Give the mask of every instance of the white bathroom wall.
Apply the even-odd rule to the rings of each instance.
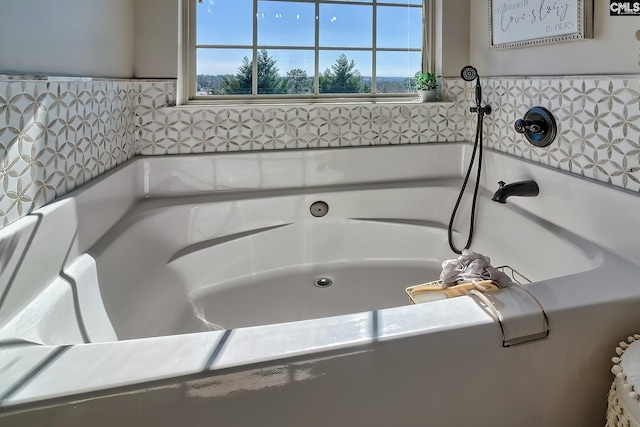
[[[437,74],[447,77],[459,77],[461,68],[469,64],[470,58],[469,54],[470,44],[470,4],[471,0],[436,0],[436,20],[435,49]]]
[[[635,33],[640,30],[640,16],[609,16],[609,0],[594,0],[594,38],[585,40],[502,50],[489,51],[488,9],[489,0],[472,0],[471,5],[471,33],[470,60],[478,69],[481,76],[552,75],[619,74],[640,74],[640,41]]]
[[[134,5],[132,0],[0,0],[0,74],[12,74],[82,76],[129,78],[133,76],[134,24]]]
[[[177,78],[178,49],[179,33],[178,0],[135,0],[135,40],[134,73],[135,77],[156,78]]]

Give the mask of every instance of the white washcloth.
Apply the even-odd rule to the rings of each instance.
[[[473,280],[492,280],[496,282],[499,287],[505,287],[513,281],[504,273],[491,266],[489,257],[474,252],[464,248],[461,255],[457,259],[445,260],[442,264],[442,271],[440,277],[444,287],[452,286],[461,283],[471,282]]]

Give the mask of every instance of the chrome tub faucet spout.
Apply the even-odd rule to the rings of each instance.
[[[493,201],[500,203],[506,203],[507,198],[511,196],[534,197],[539,194],[539,188],[536,182],[532,180],[522,181],[507,184],[503,181],[499,181],[498,183],[500,187],[495,193],[492,198]]]

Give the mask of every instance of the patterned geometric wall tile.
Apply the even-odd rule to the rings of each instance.
[[[444,79],[443,84],[444,98],[454,104],[402,104],[290,106],[171,108],[171,96],[176,92],[165,82],[146,84],[141,104],[136,111],[138,129],[135,153],[149,155],[181,153],[394,144],[459,141],[474,141],[477,117],[468,110],[475,102],[475,85],[459,79]],[[483,103],[492,105],[493,113],[485,117],[483,136],[486,145],[497,150],[628,189],[638,190],[640,175],[640,112],[640,79],[636,77],[614,77],[499,77],[483,79]],[[553,112],[558,124],[558,136],[553,145],[544,148],[534,147],[512,129],[514,121],[522,117],[531,106],[542,106]]]
[[[134,153],[134,135],[135,127],[133,113],[136,101],[133,83],[129,81],[80,79],[46,80],[14,79],[0,82],[0,153],[2,157],[0,165],[0,228],[10,223],[132,157]]]
[[[487,117],[484,136],[486,145],[491,148],[634,191],[640,191],[640,77],[614,77],[518,78],[495,78],[483,79],[484,96],[485,102],[493,107],[493,113]],[[558,126],[557,138],[550,147],[541,148],[530,145],[523,136],[516,133],[512,127],[515,120],[524,116],[527,110],[534,106],[541,106],[550,110],[555,116]]]
[[[149,155],[420,143],[474,141],[477,118],[468,109],[475,104],[474,84],[458,79],[444,79],[443,87],[445,103],[387,103],[353,105],[211,106],[175,107],[176,81],[65,79],[14,79],[0,81],[0,228],[138,154]],[[640,77],[499,77],[483,79],[483,104],[491,105],[493,112],[485,117],[483,129],[484,144],[494,149],[634,191],[640,191]],[[513,122],[533,106],[542,106],[552,111],[558,123],[558,137],[552,145],[544,148],[534,147],[513,130]]]
[[[402,144],[425,142],[463,141],[467,139],[470,117],[458,103],[444,104],[417,103],[357,105],[261,106],[219,106],[170,108],[171,103],[175,99],[172,85],[165,82],[139,82],[137,86],[139,104],[136,108],[136,154],[153,155],[232,151],[303,148],[316,148],[371,145]],[[452,97],[466,96],[467,89],[454,80],[449,89]]]

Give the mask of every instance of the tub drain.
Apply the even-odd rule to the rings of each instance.
[[[327,203],[323,201],[315,201],[310,207],[310,213],[315,217],[322,217],[324,216],[328,213],[329,207]]]
[[[328,287],[332,285],[332,280],[328,278],[322,277],[324,278],[319,278],[314,281],[315,286],[322,288],[324,288]]]

